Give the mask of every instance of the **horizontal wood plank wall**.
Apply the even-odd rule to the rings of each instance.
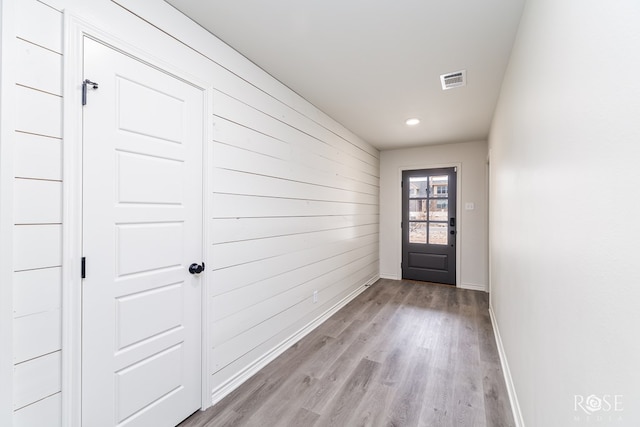
[[[378,274],[378,226],[379,162],[377,154],[361,148],[243,79],[229,73],[214,94],[214,139],[212,152],[211,247],[209,263],[211,368],[213,389],[221,388],[274,348]],[[313,302],[314,291],[319,301]]]
[[[167,42],[188,50],[197,58],[177,68],[205,62],[201,69],[184,69],[189,73],[211,83],[215,90],[213,104],[213,139],[210,143],[209,222],[207,276],[210,335],[205,343],[212,350],[207,379],[212,393],[224,388],[275,349],[378,275],[378,239],[379,153],[262,70],[164,3],[151,6],[131,1],[125,9],[116,5],[122,1],[95,0],[95,7],[109,10],[112,15],[137,13],[168,34]],[[90,7],[74,0],[15,0],[17,37],[16,126],[14,145],[14,334],[14,425],[60,425],[61,407],[60,373],[61,322],[61,284],[62,128],[62,10],[66,7],[77,9]],[[167,8],[170,23],[154,22],[153,14]],[[138,18],[136,26],[151,28],[149,24]],[[111,18],[101,15],[108,31]],[[318,301],[313,303],[313,292],[317,291]]]
[[[33,0],[15,1],[16,25],[16,115],[14,145],[14,264],[13,295],[14,334],[13,347],[14,371],[14,426],[47,425],[61,425],[61,302],[62,172],[61,168],[62,132],[62,13],[43,3]]]

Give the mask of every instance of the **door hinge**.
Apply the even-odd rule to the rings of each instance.
[[[91,85],[94,90],[99,88],[98,87],[98,83],[93,82],[88,79],[85,79],[82,84],[82,104],[83,106],[87,104],[87,85]]]
[[[402,179],[401,184],[401,188],[403,188],[403,184],[404,182]]]
[[[82,257],[81,262],[81,278],[83,278],[83,280],[86,276],[86,258],[84,257]]]
[[[403,227],[403,222],[401,222],[401,230]]]

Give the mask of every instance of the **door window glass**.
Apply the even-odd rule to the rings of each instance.
[[[409,177],[410,186],[410,190],[409,194],[410,198],[424,198],[428,197],[428,188],[429,188],[428,184],[427,177]]]
[[[430,222],[429,225],[429,234],[428,232],[429,239],[428,243],[430,244],[443,245],[447,245],[448,241],[447,240],[447,223],[436,223]]]
[[[427,200],[409,200],[410,208],[410,215],[409,220],[426,220],[427,212]]]
[[[448,200],[429,200],[429,221],[448,221]]]
[[[409,243],[440,245],[448,245],[448,230],[449,208],[448,201],[449,193],[448,189],[449,179],[448,175],[409,176]]]
[[[409,243],[418,243],[427,244],[427,233],[426,222],[410,222],[409,225],[410,229],[409,236]]]
[[[447,174],[442,176],[429,176],[429,192],[431,197],[448,197],[448,178]]]

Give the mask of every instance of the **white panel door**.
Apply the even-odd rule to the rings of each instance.
[[[203,276],[189,273],[189,265],[203,261],[202,226],[202,190],[203,108],[205,97],[203,91],[175,77],[88,38],[84,42],[84,77],[100,84],[98,90],[89,87],[83,113],[83,255],[86,259],[86,274],[82,290],[82,425],[87,426],[174,426],[201,406],[201,291]]]

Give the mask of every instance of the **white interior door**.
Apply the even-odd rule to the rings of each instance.
[[[83,255],[87,259],[82,291],[82,426],[174,426],[201,406],[201,288],[204,284],[202,275],[189,273],[189,264],[203,262],[202,223],[202,168],[204,92],[186,82],[93,40],[84,38],[84,77],[99,84],[98,89],[88,88],[87,104],[83,109]]]

